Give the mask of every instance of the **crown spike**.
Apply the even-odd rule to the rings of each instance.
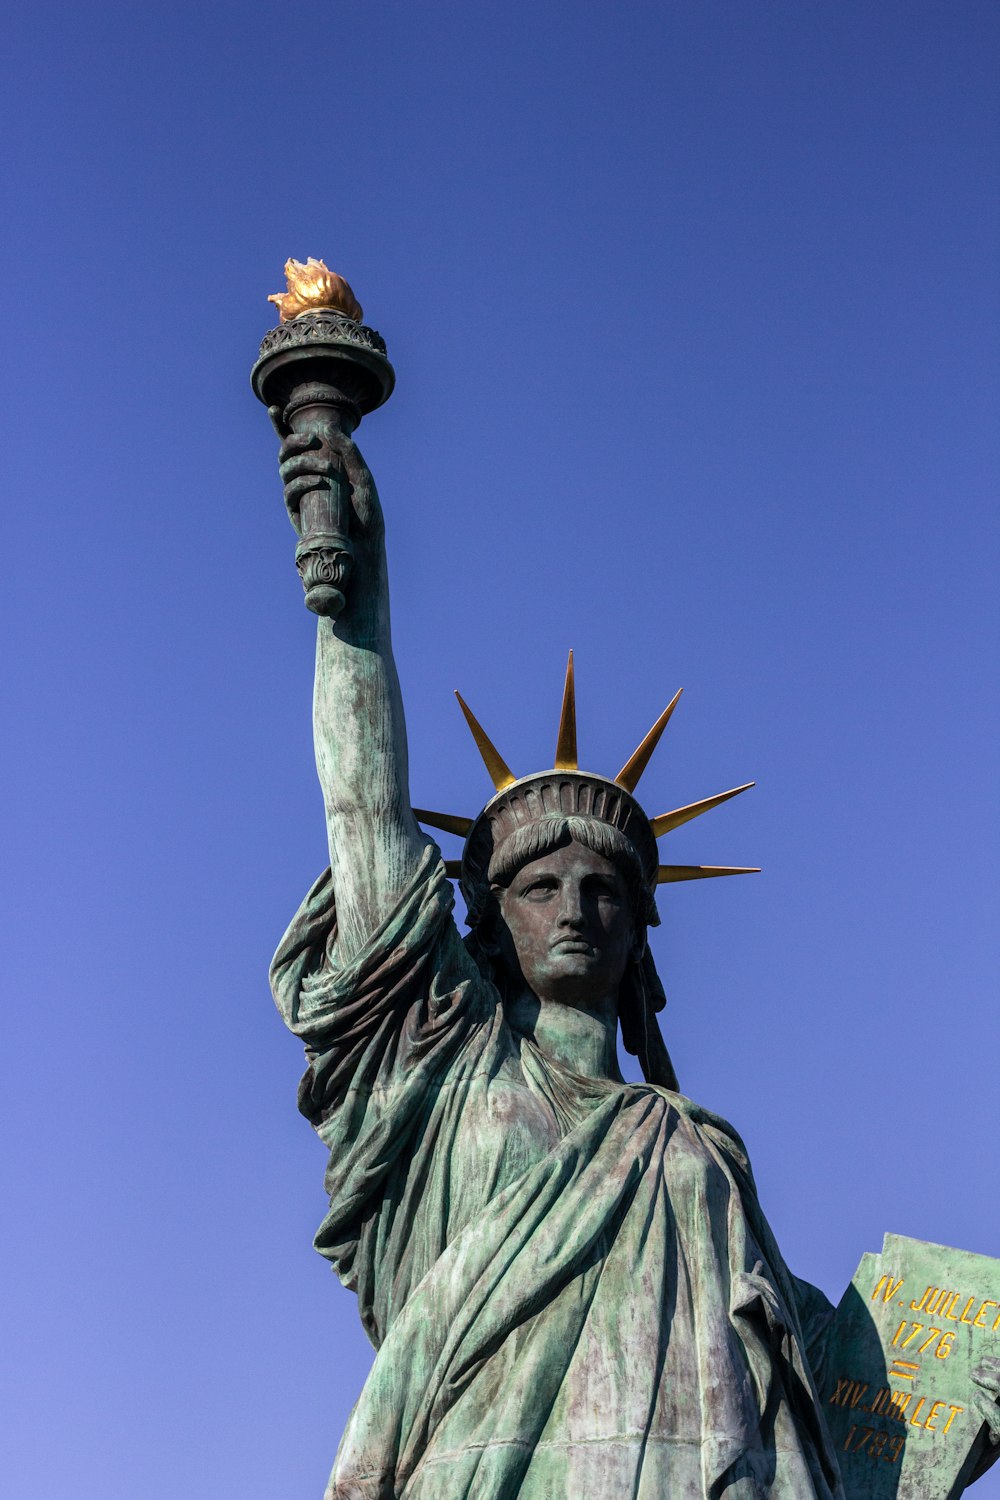
[[[657,884],[669,883],[704,878],[752,873],[760,873],[760,867],[731,867],[672,865],[662,865],[658,867]]]
[[[729,799],[754,786],[754,781],[684,806],[652,818],[650,822],[654,837],[658,838]]]
[[[516,778],[497,751],[495,747],[457,690],[455,694],[494,786],[498,792],[513,784]]]
[[[622,769],[615,778],[616,783],[630,793],[634,791],[680,698],[683,689],[679,689],[673,698]]]
[[[461,837],[467,836],[475,821],[471,818],[416,808],[412,808],[414,817],[420,822],[440,830],[455,834]]]
[[[558,770],[577,770],[578,766],[574,665],[573,652],[571,648],[568,658],[554,766]]]

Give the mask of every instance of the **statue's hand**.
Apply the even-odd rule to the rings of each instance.
[[[975,1385],[979,1388],[974,1398],[975,1407],[988,1429],[991,1443],[995,1446],[1000,1446],[1000,1357],[986,1356],[972,1373],[971,1377]]]
[[[974,1409],[981,1418],[986,1428],[990,1445],[984,1453],[975,1470],[968,1480],[969,1484],[982,1477],[1000,1457],[1000,1359],[993,1356],[986,1356],[972,1373],[971,1378],[977,1389],[973,1399]]]
[[[382,512],[376,487],[370,471],[352,438],[329,425],[321,435],[314,433],[290,433],[283,422],[280,407],[271,407],[268,412],[282,442],[279,452],[279,471],[283,482],[285,503],[293,526],[300,533],[300,508],[304,494],[328,484],[330,477],[343,469],[352,487],[351,505],[352,511],[351,540],[364,549],[379,549],[384,533]]]

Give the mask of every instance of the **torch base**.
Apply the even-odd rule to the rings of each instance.
[[[259,357],[250,375],[254,392],[266,406],[286,406],[296,388],[309,381],[320,381],[338,388],[362,415],[385,403],[394,388],[395,374],[386,354],[386,345],[377,331],[334,311],[307,312],[270,330],[261,342]]]

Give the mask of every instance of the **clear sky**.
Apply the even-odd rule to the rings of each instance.
[[[576,648],[581,760],[613,775],[677,686],[688,690],[640,790],[650,814],[756,777],[756,790],[669,836],[669,860],[763,865],[761,876],[670,889],[655,947],[669,999],[665,1026],[684,1090],[741,1129],[786,1260],[835,1299],[886,1230],[1000,1256],[997,1186],[997,476],[1000,12],[987,0],[639,0],[626,6],[561,3],[57,3],[34,0],[4,22],[4,541],[5,1031],[2,1071],[5,1492],[30,1500],[317,1500],[370,1355],[349,1296],[309,1245],[323,1211],[323,1150],[294,1109],[302,1055],[273,1012],[265,976],[273,946],[326,857],[322,811],[311,759],[312,619],[303,608],[275,466],[275,439],[247,380],[286,256],[321,255],[348,277],[396,363],[397,393],[359,432],[387,511],[397,657],[408,710],[414,801],[476,812],[490,788],[450,693],[459,686],[518,773],[551,763],[566,648]],[[997,1470],[975,1492],[1000,1497]]]

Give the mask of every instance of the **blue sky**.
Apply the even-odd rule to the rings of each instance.
[[[835,1299],[885,1230],[1000,1255],[996,1188],[997,730],[998,12],[979,0],[664,0],[613,9],[588,3],[69,5],[41,2],[7,20],[3,384],[8,538],[3,548],[7,1039],[2,1084],[7,1486],[32,1500],[274,1500],[319,1494],[370,1354],[352,1305],[309,1244],[323,1211],[322,1150],[294,1109],[301,1054],[272,1011],[265,969],[287,919],[325,861],[322,811],[310,755],[311,619],[302,606],[274,463],[276,442],[247,378],[286,256],[321,255],[348,277],[395,361],[397,393],[359,432],[387,511],[397,656],[408,712],[414,801],[474,813],[489,789],[451,694],[459,686],[516,771],[551,762],[566,649],[576,649],[581,759],[613,775],[677,686],[688,690],[640,790],[651,814],[755,777],[756,790],[669,836],[670,860],[763,865],[761,876],[671,889],[655,946],[669,1001],[664,1023],[684,1089],[742,1130],[785,1258]],[[1000,1497],[996,1471],[975,1493]]]

